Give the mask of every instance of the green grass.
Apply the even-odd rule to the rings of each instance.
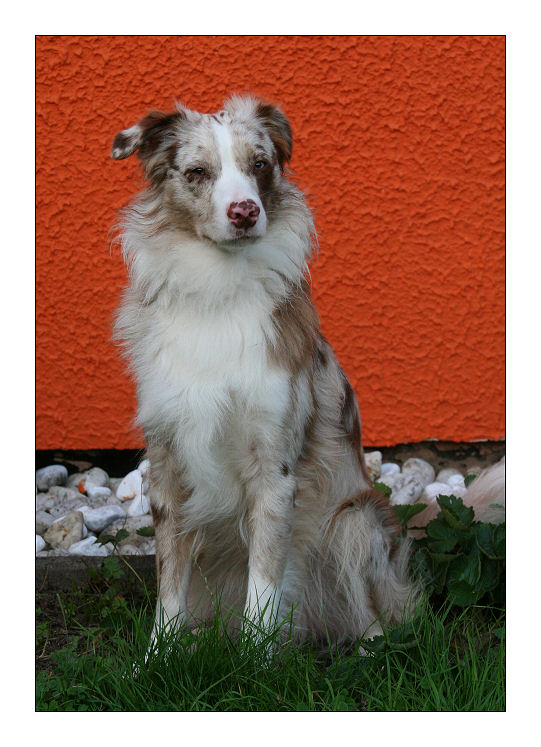
[[[504,711],[504,644],[503,612],[478,605],[461,608],[426,600],[418,619],[364,645],[368,653],[362,657],[357,651],[319,653],[308,646],[294,646],[274,641],[275,656],[267,658],[269,640],[260,643],[249,637],[230,638],[220,620],[196,634],[186,632],[175,640],[159,640],[157,653],[144,663],[153,616],[154,592],[132,582],[131,573],[112,557],[88,586],[60,595],[39,594],[36,630],[37,683],[36,706],[37,711],[359,711]]]

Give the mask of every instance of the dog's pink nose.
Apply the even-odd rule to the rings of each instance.
[[[231,223],[238,228],[249,228],[254,226],[257,221],[260,211],[260,209],[252,199],[243,201],[231,203],[227,211],[227,215]]]

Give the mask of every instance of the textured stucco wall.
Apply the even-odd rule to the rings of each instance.
[[[113,136],[151,108],[171,110],[174,97],[197,110],[216,111],[229,93],[251,91],[282,105],[292,124],[294,135],[292,169],[315,211],[321,251],[312,271],[314,294],[324,329],[350,378],[360,401],[365,443],[382,445],[433,438],[463,441],[504,436],[504,37],[321,37],[38,37],[37,53],[37,448],[128,448],[142,445],[141,435],[131,427],[135,407],[134,388],[110,339],[111,318],[126,276],[118,252],[109,253],[108,229],[139,181],[135,159],[115,163],[108,158]]]

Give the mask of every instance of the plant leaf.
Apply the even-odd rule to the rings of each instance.
[[[145,526],[140,528],[136,530],[136,534],[137,534],[144,537],[151,537],[155,536],[155,529],[153,525],[148,525],[150,526]]]
[[[505,523],[501,523],[503,524],[496,525],[494,532],[494,546],[495,552],[498,558],[505,558],[505,550],[506,534]]]
[[[116,534],[114,538],[114,542],[118,544],[120,542],[129,536],[129,531],[125,529],[120,529]]]
[[[498,563],[483,556],[482,555],[481,568],[481,575],[479,587],[481,594],[483,594],[493,590],[498,585],[499,579],[499,575]]]
[[[392,489],[384,483],[382,482],[377,481],[375,482],[374,483],[374,488],[384,495],[384,496],[388,498],[390,497],[392,493]]]
[[[403,505],[396,505],[392,507],[396,518],[402,526],[407,525],[411,518],[423,511],[427,506],[427,504],[421,503],[417,503],[412,505],[405,504]]]
[[[428,543],[430,551],[438,553],[446,553],[453,549],[457,543],[458,539],[455,530],[447,525],[439,519],[435,519],[428,524],[426,529],[429,539]]]
[[[465,530],[469,528],[474,519],[474,512],[473,508],[464,506],[461,498],[451,495],[450,496],[440,495],[437,500],[443,515],[448,524],[453,528]]]
[[[459,555],[451,553],[430,552],[431,558],[437,563],[441,563],[455,560],[457,557],[461,557]]]
[[[505,547],[501,540],[501,531],[497,532],[498,528],[493,525],[480,523],[477,527],[476,537],[477,543],[481,551],[489,558],[496,560],[504,559],[505,555]]]
[[[476,587],[479,583],[481,572],[481,558],[479,549],[475,545],[470,554],[459,556],[450,566],[448,576],[448,583],[449,585],[461,582],[467,583],[470,587]]]
[[[453,604],[460,606],[468,606],[476,602],[479,596],[477,591],[465,582],[458,582],[449,586],[449,597]]]

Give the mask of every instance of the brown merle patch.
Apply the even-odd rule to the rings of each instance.
[[[293,376],[297,375],[302,368],[306,367],[314,356],[316,337],[319,327],[319,319],[315,308],[310,299],[310,290],[307,282],[304,278],[301,285],[291,286],[289,293],[273,311],[272,320],[276,335],[274,342],[268,344],[267,352],[271,361],[290,372]]]

